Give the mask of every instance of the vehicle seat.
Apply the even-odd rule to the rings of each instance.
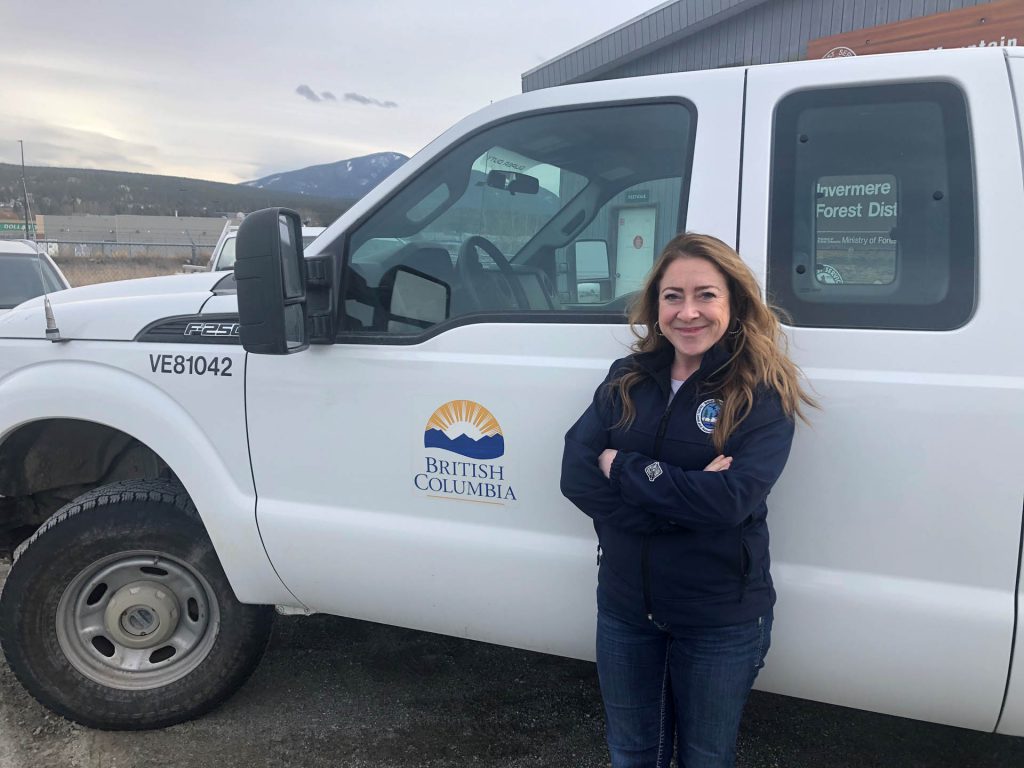
[[[450,287],[454,285],[456,275],[455,270],[450,254],[446,249],[438,247],[421,247],[409,254],[408,258],[402,261],[405,266],[428,275],[442,281]]]

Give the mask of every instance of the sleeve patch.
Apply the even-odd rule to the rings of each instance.
[[[654,462],[645,467],[645,472],[650,482],[654,482],[657,478],[663,474],[663,470],[659,462]]]

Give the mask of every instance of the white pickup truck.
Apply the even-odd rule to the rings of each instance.
[[[558,494],[562,436],[630,338],[622,313],[659,249],[680,229],[712,233],[737,246],[785,316],[791,346],[824,407],[797,435],[788,468],[769,501],[777,601],[774,646],[757,686],[765,690],[988,731],[1024,736],[1024,629],[1020,628],[1024,418],[1024,178],[1021,143],[1024,49],[974,49],[804,62],[602,82],[534,92],[489,106],[439,137],[332,225],[303,256],[298,218],[277,208],[249,216],[239,233],[236,270],[85,287],[23,304],[0,318],[0,489],[8,532],[37,530],[19,546],[0,604],[0,640],[13,671],[38,700],[67,717],[98,728],[153,728],[199,715],[241,685],[264,649],[275,605],[291,613],[326,612],[580,658],[593,656],[595,539],[590,522]]]
[[[185,273],[190,273],[206,271],[227,271],[233,269],[236,257],[236,241],[238,225],[229,221],[224,227],[207,263],[203,265],[185,264],[181,270]],[[303,245],[310,245],[315,238],[324,231],[325,227],[302,226],[302,233]]]

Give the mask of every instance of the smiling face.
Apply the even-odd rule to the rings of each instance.
[[[658,285],[658,322],[662,333],[675,349],[675,361],[672,372],[673,378],[686,378],[699,367],[703,354],[722,338],[729,326],[731,316],[729,294],[725,275],[709,261],[703,258],[685,256],[670,262]]]

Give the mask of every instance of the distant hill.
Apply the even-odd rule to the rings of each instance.
[[[326,198],[359,199],[409,159],[406,155],[390,152],[384,152],[358,157],[327,164],[316,165],[293,171],[282,172],[244,183],[244,186],[260,189]]]
[[[312,225],[327,225],[350,207],[358,194],[346,199],[294,193],[276,188],[262,189],[246,185],[228,184],[180,177],[98,170],[51,167],[26,167],[26,183],[30,196],[30,213],[50,215],[95,214],[125,214],[171,216],[213,216],[251,211],[274,206],[294,207]],[[0,163],[0,208],[16,212],[15,218],[21,217],[22,194],[20,165]]]

